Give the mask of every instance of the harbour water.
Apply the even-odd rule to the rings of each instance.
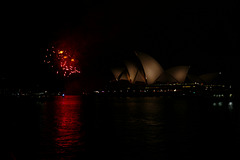
[[[240,146],[240,124],[238,104],[237,101],[223,101],[220,99],[211,99],[204,97],[178,97],[170,96],[148,97],[106,97],[84,96],[72,96],[68,95],[64,97],[58,96],[43,100],[16,98],[7,98],[3,99],[3,107],[4,126],[3,130],[6,135],[2,138],[7,140],[5,146],[7,155],[9,159],[53,160],[85,159],[91,159],[94,157],[108,159],[159,159],[163,160],[176,159],[215,159],[219,158],[234,159],[240,158],[239,154]]]

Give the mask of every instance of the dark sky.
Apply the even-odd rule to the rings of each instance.
[[[7,50],[3,53],[1,68],[1,74],[20,79],[21,82],[27,79],[40,79],[44,76],[49,76],[42,64],[41,56],[46,48],[53,42],[65,41],[71,45],[78,46],[81,53],[83,69],[90,74],[94,72],[105,70],[110,66],[115,64],[117,60],[132,55],[135,50],[144,52],[156,58],[165,69],[175,65],[191,65],[194,71],[198,72],[213,71],[229,71],[228,74],[235,72],[239,56],[239,10],[237,2],[219,3],[204,2],[200,3],[172,2],[166,2],[154,3],[150,1],[115,1],[111,2],[105,1],[98,2],[86,0],[74,3],[49,3],[37,2],[33,4],[9,4],[6,12],[2,14],[3,34],[4,48]]]

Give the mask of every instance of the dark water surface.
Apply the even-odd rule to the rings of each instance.
[[[128,98],[98,97],[65,96],[64,98],[60,96],[41,101],[33,99],[15,98],[4,99],[3,111],[2,114],[4,118],[3,132],[5,133],[3,139],[8,141],[4,144],[9,159],[53,160],[58,159],[90,159],[94,158],[115,159],[159,159],[163,160],[174,159],[199,159],[216,158],[239,159],[240,147],[240,126],[238,104],[234,101],[211,101],[207,98],[199,97],[135,97]]]

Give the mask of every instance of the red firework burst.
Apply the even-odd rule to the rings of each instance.
[[[66,49],[58,48],[54,46],[53,46],[46,50],[47,51],[44,59],[44,63],[46,63],[50,65],[56,73],[56,74],[61,75],[65,77],[68,77],[72,75],[73,74],[79,74],[80,72],[79,66],[79,62],[77,59],[77,53],[70,49]]]

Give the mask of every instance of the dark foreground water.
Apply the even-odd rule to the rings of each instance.
[[[1,102],[8,102],[1,106],[2,110],[3,124],[1,128],[4,135],[2,138],[4,150],[8,159],[54,160],[57,159],[61,160],[102,158],[107,159],[157,159],[161,160],[178,159],[216,159],[220,158],[233,159],[240,159],[240,126],[239,113],[237,101],[210,100],[202,97],[143,97],[121,98],[66,96],[64,97],[54,97],[50,99],[41,101],[27,98],[4,98]]]

